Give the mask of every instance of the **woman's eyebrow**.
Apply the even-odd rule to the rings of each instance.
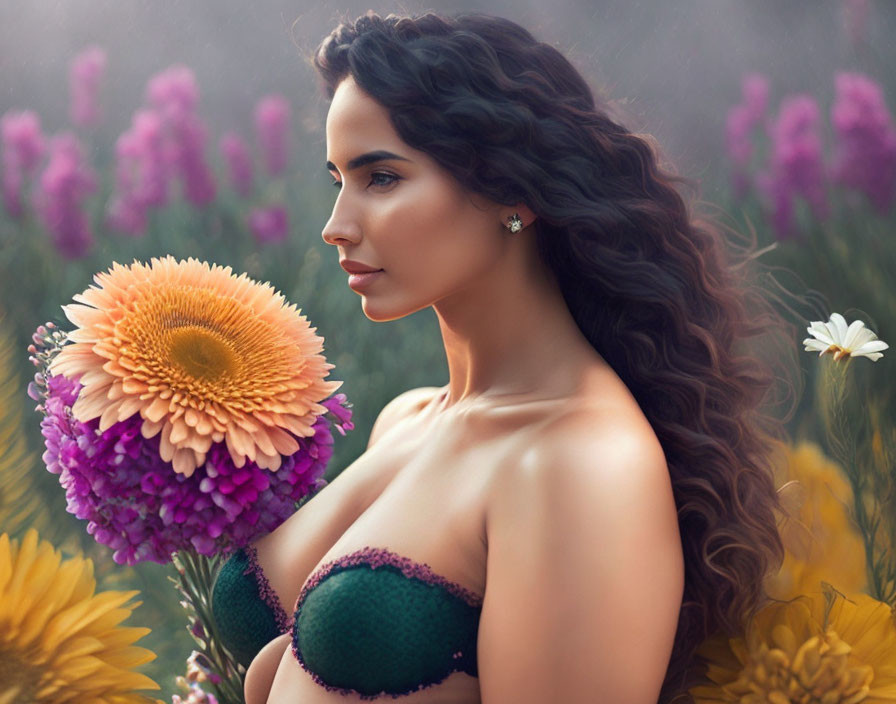
[[[366,153],[354,158],[348,162],[347,169],[350,171],[368,164],[379,161],[392,159],[396,160],[411,161],[411,160],[388,151],[382,150],[377,150]],[[327,161],[325,165],[328,171],[339,171],[331,161]]]

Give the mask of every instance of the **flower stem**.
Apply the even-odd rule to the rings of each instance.
[[[205,644],[202,653],[212,665],[221,679],[212,685],[221,704],[243,704],[243,669],[228,651],[223,647],[211,609],[211,598],[213,586],[213,577],[220,558],[216,557],[210,559],[191,550],[184,550],[175,554],[174,563],[176,567],[182,567],[183,571],[177,570],[179,586],[206,635],[202,640]]]
[[[886,594],[882,575],[885,565],[879,562],[875,554],[875,539],[879,522],[879,511],[877,505],[877,486],[868,491],[868,480],[874,478],[875,474],[859,466],[859,455],[855,435],[849,428],[849,415],[846,405],[849,394],[849,368],[852,360],[848,357],[840,361],[827,360],[827,365],[818,378],[820,388],[818,393],[826,435],[832,455],[841,463],[852,487],[855,521],[863,536],[870,596],[880,601],[889,603],[890,594]],[[869,517],[865,502],[869,494],[874,507]]]

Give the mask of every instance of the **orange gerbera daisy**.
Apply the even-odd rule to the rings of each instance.
[[[49,366],[49,372],[78,380],[83,387],[72,409],[76,419],[83,422],[100,417],[100,431],[139,412],[143,418],[142,435],[148,439],[160,433],[160,456],[173,464],[175,471],[190,476],[204,461],[212,443],[224,441],[237,468],[243,466],[247,458],[265,469],[278,470],[282,457],[300,449],[296,437],[312,436],[312,424],[328,409],[317,402],[330,396],[343,382],[322,380],[333,366],[321,355],[323,340],[303,315],[269,284],[261,284],[244,275],[233,277],[231,269],[193,259],[177,261],[171,256],[152,259],[149,266],[136,261],[127,268],[115,262],[109,272],[95,274],[96,284],[73,298],[80,303],[63,306],[64,313],[78,328],[67,335],[72,344],[65,345]]]

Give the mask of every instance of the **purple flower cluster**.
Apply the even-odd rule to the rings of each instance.
[[[69,71],[70,103],[70,118],[73,124],[79,127],[92,127],[100,124],[103,116],[99,103],[99,93],[101,84],[106,71],[107,59],[105,51],[97,46],[91,46],[82,51],[72,60]]]
[[[768,120],[766,113],[769,87],[768,80],[759,73],[749,73],[743,77],[741,87],[742,101],[729,110],[726,122],[726,147],[733,166],[732,178],[736,196],[740,198],[745,196],[749,188],[748,168],[753,156],[752,133],[759,124],[768,127]]]
[[[87,531],[99,542],[114,550],[113,559],[120,564],[134,564],[148,560],[165,564],[175,551],[191,548],[204,555],[212,555],[242,546],[275,528],[295,511],[297,501],[326,484],[322,476],[333,451],[332,425],[343,434],[354,427],[344,393],[320,402],[330,410],[315,421],[313,437],[299,438],[300,450],[284,459],[276,473],[260,468],[250,460],[241,468],[236,468],[224,443],[215,443],[207,454],[207,462],[188,477],[174,472],[172,466],[159,457],[159,435],[147,440],[140,433],[142,418],[137,414],[99,433],[99,418],[83,424],[72,417],[71,409],[82,386],[58,374],[44,379],[45,396],[42,400],[33,386],[29,392],[44,404],[38,407],[45,415],[41,425],[46,447],[43,459],[49,471],[58,475],[66,493],[68,512],[88,521]]]
[[[229,132],[221,138],[219,145],[221,153],[227,165],[231,184],[234,190],[243,197],[248,197],[251,193],[253,182],[253,166],[249,149],[244,140],[237,133]]]
[[[42,133],[39,115],[31,111],[8,111],[0,120],[0,133],[2,137],[2,191],[5,208],[11,217],[18,218],[24,214],[23,199],[23,190],[27,181],[35,170],[45,151],[45,139]]]
[[[286,239],[289,230],[288,215],[285,207],[276,205],[267,207],[253,209],[248,216],[247,221],[250,230],[258,243],[265,244],[280,242]]]
[[[149,79],[146,90],[146,107],[135,112],[130,130],[119,137],[117,144],[116,192],[110,204],[107,215],[110,226],[119,231],[135,235],[142,234],[146,229],[148,208],[168,204],[168,183],[179,175],[182,181],[184,197],[196,207],[207,205],[217,196],[213,174],[204,157],[207,129],[197,113],[199,91],[193,72],[185,66],[174,66]]]
[[[865,193],[875,208],[882,214],[889,210],[896,195],[896,132],[880,86],[863,74],[840,72],[835,77],[836,98],[831,110],[831,117],[838,140],[832,172],[833,177],[837,182]]]
[[[39,180],[34,195],[35,209],[49,232],[58,251],[71,260],[85,255],[94,241],[89,222],[83,208],[83,201],[98,188],[97,178],[91,167],[86,163],[80,142],[72,133],[64,133],[53,138],[50,143],[49,161]]]
[[[865,194],[873,206],[882,214],[888,213],[896,198],[896,127],[886,104],[881,85],[859,73],[839,72],[835,77],[836,97],[831,109],[831,119],[836,140],[833,162],[829,165],[825,163],[820,130],[820,110],[814,97],[804,94],[791,95],[782,101],[777,118],[772,120],[765,116],[768,93],[768,81],[758,74],[748,74],[742,82],[742,101],[728,112],[726,127],[727,152],[733,168],[733,185],[736,197],[741,198],[755,185],[763,198],[779,240],[797,237],[794,208],[798,196],[806,200],[816,220],[824,220],[830,213],[827,189],[829,183],[841,185]],[[753,155],[753,130],[761,122],[771,142],[766,168],[751,181],[749,171]]]
[[[291,111],[289,102],[284,96],[275,94],[266,96],[259,101],[254,111],[254,120],[258,145],[268,174],[272,176],[280,176],[286,168],[288,158]]]
[[[783,101],[777,118],[771,126],[772,151],[769,168],[757,176],[757,186],[771,203],[772,223],[780,239],[793,238],[797,236],[794,214],[794,205],[797,196],[802,196],[809,204],[815,217],[822,220],[828,216],[829,210],[826,193],[825,172],[819,126],[819,109],[815,99],[808,95],[800,94],[788,98]]]

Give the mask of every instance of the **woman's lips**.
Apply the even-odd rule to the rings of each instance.
[[[380,273],[383,273],[383,270],[379,270],[377,271],[358,274],[350,274],[348,278],[348,285],[354,289],[359,289],[367,287],[370,283],[376,279]]]

